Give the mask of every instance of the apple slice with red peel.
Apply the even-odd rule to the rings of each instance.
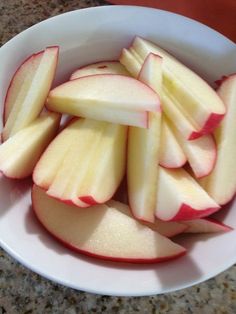
[[[101,61],[103,62],[99,62],[91,64],[81,67],[72,73],[70,80],[77,79],[84,76],[100,74],[118,74],[128,76],[130,76],[129,72],[128,72],[122,64],[118,61]]]
[[[32,82],[32,78],[36,72],[42,58],[42,56],[44,52],[42,50],[41,52],[34,54],[29,57],[19,66],[17,70],[13,76],[9,86],[8,89],[6,96],[4,105],[3,120],[4,126],[8,118],[11,110],[13,106],[16,102],[18,97],[21,94],[23,98],[27,93],[27,89],[31,87],[30,86]]]
[[[191,220],[208,216],[221,208],[205,191],[183,168],[175,169],[168,169],[161,167],[159,169],[159,177],[157,193],[156,217],[164,221],[171,221]]]
[[[192,116],[198,127],[198,132],[191,135],[190,139],[193,139],[205,134],[212,132],[222,119],[225,113],[225,107],[223,102],[213,89],[200,77],[164,50],[156,45],[140,37],[136,37],[133,42],[131,48],[142,58],[143,62],[149,53],[154,53],[163,58],[163,85],[179,103],[184,111],[190,116]]]
[[[194,175],[197,178],[202,178],[209,175],[214,168],[217,157],[217,150],[216,143],[213,136],[210,134],[204,135],[197,139],[190,141],[185,140],[178,131],[173,129],[177,138],[183,149],[187,158]]]
[[[236,169],[235,165],[236,155],[236,123],[235,125],[236,117],[236,74],[232,74],[226,79],[224,79],[218,90],[219,95],[225,103],[227,109],[227,113],[220,126],[216,129],[214,134],[218,150],[216,163],[214,168],[210,175],[200,181],[201,184],[213,199],[221,205],[228,203],[234,196],[236,192]]]
[[[154,222],[155,218],[156,193],[158,176],[158,165],[160,140],[161,122],[161,106],[158,112],[149,112],[149,129],[143,129],[135,127],[130,127],[128,134],[128,146],[127,169],[128,195],[129,202],[133,215],[138,219],[145,221]],[[157,56],[150,54],[145,61],[139,75],[139,80],[151,87],[157,92],[161,91],[162,73],[161,68],[162,60]]]
[[[80,253],[105,260],[135,263],[154,263],[161,262],[179,257],[185,254],[186,250],[182,247],[147,227],[113,207],[108,206],[104,204],[82,209],[75,206],[70,206],[49,197],[43,190],[34,185],[32,192],[32,202],[34,211],[38,219],[42,224],[53,236],[67,247]]]
[[[57,87],[50,92],[47,102],[47,106],[50,110],[98,120],[121,124],[132,125],[142,127],[147,127],[147,111],[158,111],[160,107],[160,101],[158,96],[153,90],[143,83],[133,78],[121,75],[111,74],[103,74],[99,75],[93,75],[84,77],[67,82]]]
[[[16,73],[11,83],[7,94],[5,106],[5,112],[4,117],[6,120],[2,135],[4,141],[17,132],[31,123],[40,113],[44,105],[54,77],[57,63],[59,48],[57,47],[49,47],[42,52],[28,59]],[[26,71],[27,72],[23,81],[22,79]]]
[[[88,207],[88,205],[98,203],[103,203],[112,197],[119,185],[124,175],[125,169],[126,145],[127,127],[115,124],[86,119],[82,119],[71,124],[73,139],[63,158],[60,162],[55,175],[47,191],[47,194],[62,201],[75,204],[80,207]],[[43,177],[40,173],[40,167],[37,166],[34,176],[35,183],[43,187],[39,182],[38,178]],[[53,162],[53,142],[51,149],[49,146],[48,150],[51,162]],[[46,161],[47,166],[47,151],[42,158]],[[45,164],[40,161],[43,166],[43,171],[46,173]],[[63,132],[57,138],[64,137]],[[39,170],[39,175],[36,174]],[[63,147],[61,147],[63,153]]]
[[[29,125],[18,132],[2,144],[0,146],[0,171],[6,176],[10,178],[17,179],[22,179],[27,177],[31,175],[35,166],[41,155],[50,142],[54,137],[59,127],[60,119],[60,115],[55,113],[44,113],[43,115],[35,120]]]
[[[169,168],[179,168],[183,166],[187,161],[187,160],[186,156],[177,139],[171,127],[170,127],[168,119],[163,115],[162,117],[161,134],[160,152],[159,155],[159,163],[162,167]]]
[[[155,231],[164,236],[169,238],[175,236],[184,232],[188,227],[185,223],[175,222],[172,221],[168,222],[162,221],[158,219],[155,219],[154,223],[147,222],[141,221],[139,220],[141,224],[145,225],[154,231]],[[132,217],[132,213],[130,208],[129,206],[125,204],[120,202],[120,201],[111,200],[107,202],[107,206],[116,208],[125,214],[131,217]]]
[[[225,232],[233,230],[234,229],[212,218],[200,218],[202,219],[198,219],[189,221],[184,221],[183,223],[187,225],[187,229],[183,232],[186,233],[210,233]]]
[[[191,115],[190,115],[185,111],[183,109],[179,102],[175,99],[173,97],[166,87],[162,85],[161,99],[163,111],[168,118],[170,120],[186,139],[192,139],[198,137],[203,134],[199,133],[198,126]],[[140,58],[137,58],[137,54],[131,46],[129,49],[123,49],[120,57],[120,61],[132,75],[136,78],[138,75],[142,67],[144,61],[140,61]],[[158,72],[157,75],[158,77]]]
[[[33,180],[35,184],[44,189],[47,190],[52,183],[62,163],[69,148],[75,146],[77,141],[77,135],[79,126],[83,123],[83,119],[73,118],[68,124],[53,140],[44,152],[35,167],[33,174]]]

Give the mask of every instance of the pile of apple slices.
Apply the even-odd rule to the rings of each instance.
[[[168,260],[184,255],[187,251],[169,238],[184,233],[224,232],[233,229],[209,217],[232,199],[236,190],[236,169],[234,162],[236,155],[235,123],[236,115],[236,75],[231,75],[222,81],[217,93],[200,77],[158,46],[137,36],[128,49],[123,49],[119,61],[94,63],[75,70],[68,81],[50,90],[56,68],[58,47],[50,47],[28,58],[19,68],[13,78],[7,93],[3,118],[4,124],[2,135],[3,143],[0,147],[0,169],[7,177],[22,178],[33,174],[32,202],[35,213],[41,223],[54,237],[73,250],[103,259],[137,263],[150,263]],[[56,136],[62,113],[72,116]]]

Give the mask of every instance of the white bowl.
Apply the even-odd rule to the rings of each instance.
[[[29,55],[51,45],[57,45],[61,46],[59,64],[57,76],[57,83],[69,77],[70,73],[78,66],[100,60],[109,60],[117,58],[122,47],[128,46],[134,36],[139,35],[158,43],[167,49],[193,68],[211,83],[222,75],[236,71],[236,45],[225,37],[209,28],[201,24],[187,18],[167,12],[148,8],[121,6],[110,6],[81,10],[68,13],[49,19],[30,28],[12,39],[0,49],[0,101],[2,105],[9,81],[17,66]],[[201,282],[220,273],[236,262],[236,231],[214,236],[189,236],[178,240],[189,250],[187,256],[174,261],[153,265],[134,265],[103,262],[77,254],[71,252],[59,244],[45,232],[35,219],[30,209],[29,180],[19,183],[2,178],[0,182],[0,242],[2,247],[16,259],[27,267],[47,278],[67,286],[90,292],[109,295],[137,296],[164,293],[188,287]],[[224,209],[218,215],[222,221],[236,228],[236,203],[232,202],[228,209]]]

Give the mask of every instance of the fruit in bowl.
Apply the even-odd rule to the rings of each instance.
[[[96,58],[83,58],[76,62],[72,59],[68,62],[70,51],[65,52],[63,44],[58,43],[61,49],[56,77],[45,102],[47,110],[53,110],[59,124],[60,114],[69,114],[70,119],[68,123],[62,123],[58,133],[50,138],[35,160],[33,175],[33,179],[36,185],[33,190],[33,205],[38,218],[49,231],[62,242],[77,251],[109,260],[126,261],[140,263],[158,262],[186,255],[171,262],[162,264],[171,269],[177,265],[183,265],[192,255],[192,250],[186,243],[192,239],[187,233],[223,231],[216,239],[223,239],[231,228],[207,217],[210,213],[222,212],[221,205],[208,190],[209,183],[203,183],[216,170],[219,140],[213,138],[221,126],[220,120],[226,121],[225,104],[215,91],[191,70],[168,55],[172,63],[165,60],[166,56],[157,53],[164,43],[154,38],[154,44],[141,37],[136,37],[137,44],[126,39],[126,43],[113,46],[116,53],[98,54]],[[10,141],[41,117],[38,112],[32,121],[26,121],[21,130],[5,138],[2,147],[9,145],[9,151],[13,152]],[[124,180],[128,184],[119,198],[115,193]],[[25,136],[28,147],[25,153],[31,161],[33,149],[27,141],[29,136]],[[123,55],[117,57],[124,47],[129,58],[129,63],[125,64]],[[153,244],[146,247],[145,253],[140,248],[139,242]],[[194,85],[198,86],[197,91],[201,91],[201,97],[192,91]],[[83,48],[78,46],[75,50],[83,56]],[[84,262],[83,258],[76,255],[76,263]],[[203,236],[207,240],[202,246],[210,242],[213,237]],[[204,94],[207,99],[206,106],[201,101]],[[146,50],[144,55],[140,47],[144,44]],[[62,208],[61,214],[55,217],[58,209]],[[89,262],[97,266],[96,258]],[[133,73],[130,65],[139,70]],[[6,126],[9,112],[4,117]],[[181,239],[172,237],[181,233]],[[74,226],[71,231],[66,222]],[[14,67],[8,72],[14,72],[18,67]],[[74,223],[79,222],[79,232]],[[48,42],[44,47],[56,44]],[[42,47],[31,52],[36,54]],[[112,235],[108,242],[109,229]],[[22,167],[18,160],[17,168]],[[158,46],[153,51],[153,44]],[[22,156],[20,163],[26,158]],[[209,106],[209,98],[212,102]]]

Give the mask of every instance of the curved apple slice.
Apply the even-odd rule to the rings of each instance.
[[[152,222],[156,219],[154,214],[156,201],[156,194],[158,175],[159,143],[160,145],[161,117],[161,111],[155,113],[151,112],[149,114],[149,129],[144,129],[133,127],[129,127],[128,138],[127,174],[129,204],[133,214],[137,219]],[[152,88],[157,92],[161,91],[162,73],[161,68],[162,64],[162,60],[157,56],[150,54],[144,62],[138,79]]]
[[[186,233],[210,233],[225,232],[233,230],[234,229],[212,218],[201,218],[203,219],[199,219],[188,221],[184,221],[183,223],[187,225],[187,229],[183,232]]]
[[[179,168],[183,166],[187,161],[187,160],[186,156],[177,139],[173,131],[169,125],[167,118],[163,115],[162,117],[161,134],[160,152],[159,159],[159,163],[162,167],[169,168]]]
[[[182,247],[174,243],[170,240],[155,232],[113,207],[110,207],[104,204],[95,206],[86,209],[81,209],[75,206],[69,206],[53,199],[46,195],[44,191],[36,186],[34,186],[32,192],[32,204],[37,217],[46,229],[56,238],[66,246],[73,250],[83,254],[107,260],[135,263],[156,263],[176,258],[185,254],[186,250]]]
[[[216,129],[214,133],[218,149],[217,160],[214,168],[210,175],[200,181],[200,183],[213,199],[215,199],[219,204],[223,205],[230,201],[234,196],[236,192],[236,169],[235,165],[236,155],[236,123],[235,125],[236,117],[236,73],[223,80],[223,81],[218,90],[218,93],[225,103],[227,110],[225,117],[220,126]]]
[[[209,133],[217,126],[224,116],[226,110],[223,102],[213,89],[200,77],[164,50],[156,45],[140,37],[136,37],[131,47],[144,61],[149,53],[154,53],[163,58],[163,84],[171,94],[180,104],[184,111],[186,111],[188,115],[193,117],[199,128],[198,132],[202,135]],[[198,134],[193,134],[191,139],[195,139]]]
[[[146,222],[138,220],[142,225],[145,225],[151,229],[166,237],[172,237],[182,233],[187,229],[188,229],[188,226],[184,223],[170,221],[166,222],[156,218],[154,223]],[[125,214],[131,217],[133,217],[131,210],[128,205],[125,204],[118,201],[112,200],[111,200],[107,202],[108,206],[116,208]]]
[[[158,218],[165,221],[171,221],[190,220],[205,217],[220,209],[220,207],[203,189],[183,168],[175,169],[167,169],[160,167],[159,172],[159,177],[157,193],[156,216]]]
[[[35,120],[28,126],[24,128],[18,132],[2,144],[0,146],[0,171],[6,176],[10,178],[22,179],[31,175],[35,166],[41,155],[50,142],[56,134],[59,127],[60,119],[60,115],[55,113],[46,113]]]
[[[122,124],[132,125],[136,126],[147,127],[147,111],[160,111],[160,101],[158,96],[151,88],[135,79],[126,76],[113,74],[102,74],[100,75],[92,75],[73,80],[63,84],[57,87],[50,92],[47,102],[47,106],[50,110],[98,120]]]
[[[118,61],[101,61],[103,62],[99,62],[91,64],[81,67],[72,73],[70,80],[77,79],[84,76],[100,74],[118,74],[128,76],[130,76],[129,72],[128,72],[122,64]]]
[[[23,69],[19,70],[13,79],[7,95],[6,113],[7,119],[2,133],[2,137],[4,141],[17,132],[28,125],[38,116],[42,109],[54,78],[58,57],[59,47],[48,47],[41,53],[35,57],[29,58],[24,64]],[[20,85],[19,81],[24,73],[26,67],[30,70]]]
[[[44,51],[32,55],[25,60],[18,68],[13,76],[9,86],[7,92],[4,104],[3,121],[4,126],[5,124],[7,119],[13,106],[16,102],[19,95],[23,98],[25,96],[29,89],[32,81],[32,77],[33,77],[38,67],[43,55]]]

